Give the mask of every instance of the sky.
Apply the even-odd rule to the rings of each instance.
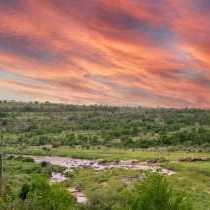
[[[210,108],[210,0],[0,0],[0,100],[37,101],[46,101],[75,104],[97,104],[142,106],[187,107]]]

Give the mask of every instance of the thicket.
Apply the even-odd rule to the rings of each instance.
[[[0,146],[13,145],[28,145],[37,146],[50,144],[54,147],[63,146],[72,146],[80,145],[85,147],[96,146],[100,146],[132,148],[143,148],[163,146],[191,145],[198,146],[210,146],[210,111],[198,109],[172,109],[156,108],[134,107],[116,107],[93,105],[95,106],[82,106],[45,103],[40,103],[36,102],[32,103],[8,102],[2,101],[0,103]]]

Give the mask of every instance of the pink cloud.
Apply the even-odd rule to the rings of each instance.
[[[210,16],[206,7],[209,6],[205,0],[192,2],[188,0],[184,1],[174,1],[162,0],[155,3],[151,1],[119,0],[115,1],[107,0],[80,0],[74,1],[60,0],[32,0],[28,1],[22,0],[19,4],[5,3],[0,3],[0,10],[1,14],[0,25],[0,85],[8,97],[18,89],[19,94],[25,101],[27,97],[31,100],[51,100],[56,102],[89,104],[96,103],[122,105],[129,104],[153,106],[171,106],[210,107],[210,87],[208,83],[210,79],[210,26],[209,22]],[[42,82],[38,84],[28,84],[25,80],[15,81],[11,78],[1,79],[1,71],[6,71]]]

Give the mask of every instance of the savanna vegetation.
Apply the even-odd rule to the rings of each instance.
[[[184,157],[209,157],[210,145],[210,110],[192,109],[175,109],[132,107],[86,106],[68,105],[47,103],[27,103],[0,101],[0,151],[6,154],[4,161],[4,193],[0,202],[0,210],[106,210],[210,210],[210,161],[179,161]],[[63,172],[64,168],[46,163],[36,164],[32,159],[21,156],[26,154],[35,155],[44,155],[67,156],[84,159],[128,160],[135,159],[141,161],[152,161],[161,158],[165,161],[155,163],[156,165],[176,171],[174,175],[166,177],[153,173],[140,170],[122,169],[109,169],[102,171],[95,171],[90,168],[77,169],[66,173],[67,179],[61,183],[53,184],[48,181],[53,171]],[[74,196],[67,189],[71,187],[78,189],[86,195],[89,201],[85,204],[78,204]],[[13,153],[18,156],[8,156]]]
[[[146,172],[120,169],[116,169],[96,172],[91,169],[79,169],[73,172],[67,174],[68,180],[61,184],[50,184],[48,180],[50,176],[51,171],[55,169],[49,164],[36,164],[29,158],[19,157],[9,157],[4,160],[5,179],[4,194],[0,202],[0,209],[5,210],[75,210],[132,210],[140,209],[141,210],[188,210],[193,208],[192,203],[186,193],[181,193],[172,187],[168,180],[162,176]],[[85,204],[77,204],[75,199],[67,190],[68,186],[72,186],[72,185],[85,191],[88,196],[88,202]],[[124,179],[130,180],[129,184],[125,184]]]
[[[29,145],[33,146],[48,145],[53,145],[53,147],[64,146],[68,146],[73,147],[79,145],[87,148],[101,146],[123,148],[142,148],[170,146],[197,147],[206,149],[210,148],[210,111],[197,109],[173,109],[155,108],[133,107],[117,107],[101,106],[97,105],[93,106],[83,106],[46,103],[26,103],[10,102],[0,101],[0,146],[13,145]]]

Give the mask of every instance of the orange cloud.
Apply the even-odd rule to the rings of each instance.
[[[118,0],[114,1],[108,0],[76,0],[22,0],[18,1],[0,1],[0,89],[0,98],[32,100],[49,100],[57,102],[87,104],[140,105],[150,106],[203,107],[210,107],[210,40],[209,36],[210,28],[209,20],[210,16],[208,10],[210,6],[207,0],[198,0],[194,1],[162,0],[156,2],[148,0],[137,1]]]

